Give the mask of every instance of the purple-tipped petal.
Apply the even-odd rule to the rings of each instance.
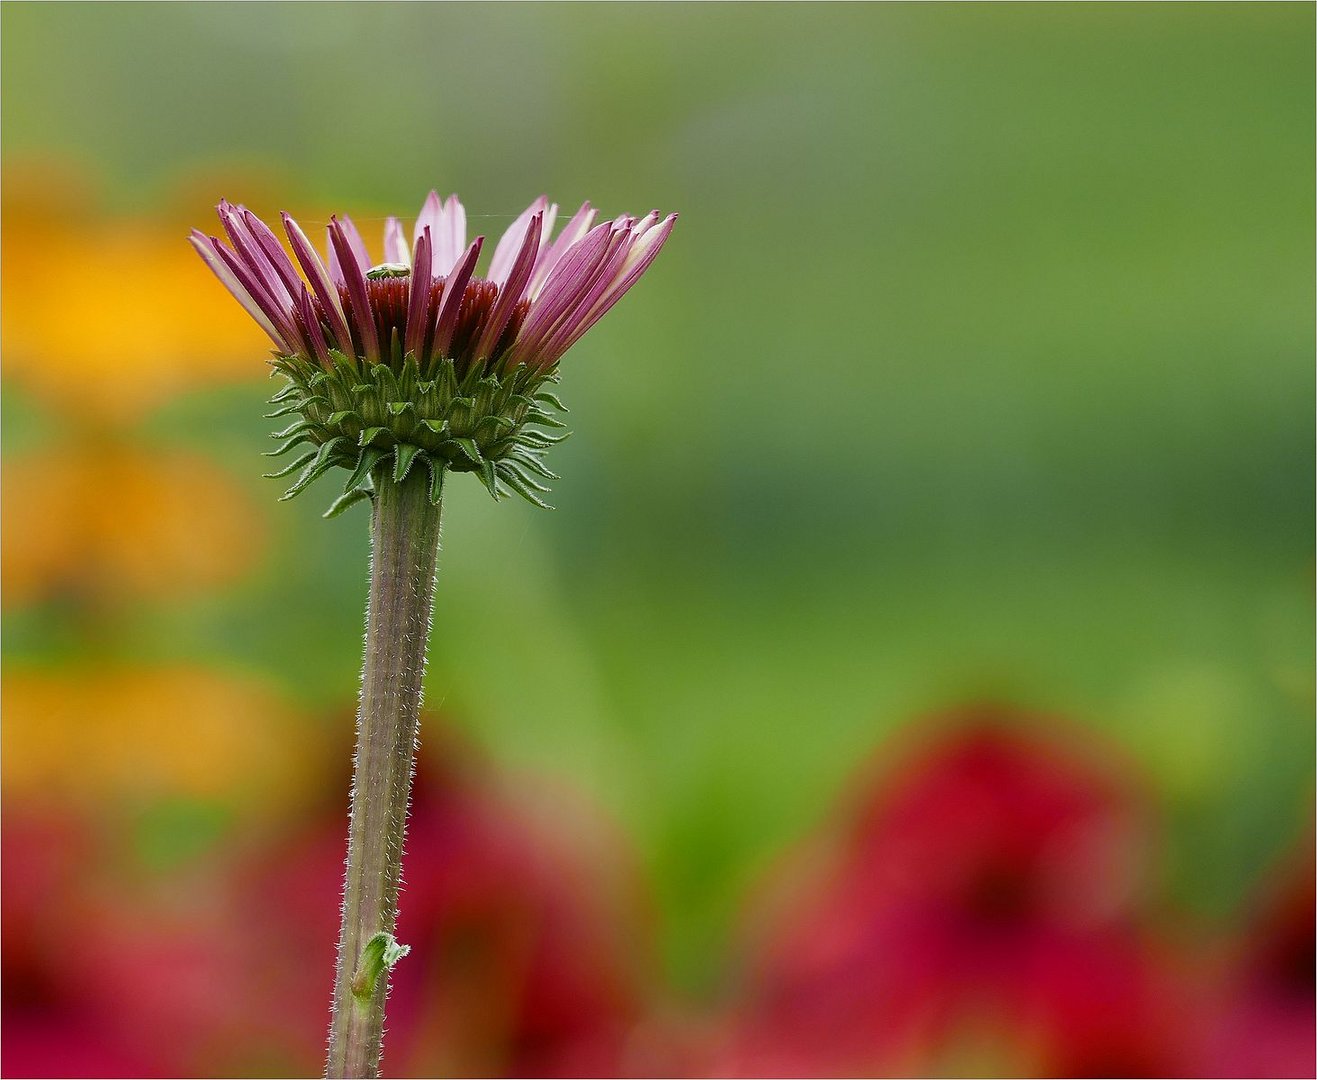
[[[534,215],[543,213],[547,206],[547,198],[541,195],[521,214],[505,232],[496,246],[486,277],[500,286],[506,281],[519,254],[531,219]]]
[[[566,342],[570,340],[593,306],[604,296],[623,266],[634,239],[629,229],[613,226],[606,255],[584,286],[576,291],[566,312],[555,324],[551,331],[542,335],[534,357],[541,366],[549,365],[566,351]]]
[[[430,328],[427,316],[432,279],[431,272],[431,248],[432,244],[430,227],[426,225],[415,247],[415,260],[411,277],[409,303],[405,335],[404,352],[415,356],[419,362],[423,357],[425,342]]]
[[[210,237],[211,248],[267,317],[274,326],[278,336],[278,344],[282,345],[286,353],[296,352],[295,345],[298,339],[290,312],[273,298],[264,284],[241,258],[221,243],[217,237]]]
[[[532,300],[536,299],[543,289],[551,272],[568,250],[589,232],[597,213],[586,201],[570,220],[559,235],[550,243],[543,244],[528,288],[528,294]],[[549,235],[546,229],[545,236]]]
[[[672,213],[659,224],[653,224],[642,232],[637,228],[635,242],[628,253],[627,259],[615,288],[624,292],[640,277],[652,262],[674,228],[678,214]],[[651,215],[657,220],[657,210]]]
[[[398,218],[390,216],[386,220],[384,235],[384,261],[388,263],[411,266],[411,252],[407,243],[401,222]]]
[[[337,219],[344,237],[360,271],[364,275],[372,266],[367,247],[355,225],[347,215],[340,215]]]
[[[371,307],[364,273],[351,246],[351,241],[343,224],[337,217],[331,217],[329,228],[331,241],[344,275],[349,299],[351,303],[351,314],[360,336],[365,357],[370,363],[378,363],[381,355],[380,346],[373,311]]]
[[[348,355],[353,351],[351,338],[337,288],[332,282],[320,258],[295,220],[284,212],[281,216],[293,251],[323,309],[336,348]]]
[[[443,216],[439,230],[434,236],[433,272],[437,276],[445,276],[451,273],[466,249],[467,218],[464,207],[455,194],[449,197],[443,208]]]
[[[445,357],[451,345],[464,293],[473,272],[485,238],[478,235],[448,277],[445,285],[440,307],[437,313],[433,349],[434,357]]]
[[[189,237],[190,243],[224,286],[238,301],[243,308],[282,351],[287,352],[287,344],[281,338],[273,323],[215,251],[213,247],[215,241],[194,228]]]
[[[248,210],[240,208],[242,219],[252,237],[260,247],[291,298],[296,298],[303,285],[303,283],[277,237],[267,225]]]
[[[646,271],[671,233],[677,218],[675,213],[670,215],[660,224],[650,229],[632,245],[622,266],[604,295],[588,310],[562,346],[557,355],[561,356],[617,302]],[[550,352],[557,346],[556,342],[550,346]]]
[[[541,240],[535,262],[535,266],[538,266],[540,259],[548,245],[556,223],[559,207],[558,203],[550,203],[544,213],[541,229]]]
[[[595,227],[560,259],[531,309],[510,359],[513,363],[527,361],[538,352],[543,343],[578,306],[586,293],[624,241],[624,235],[606,221]]]
[[[435,190],[431,190],[425,199],[414,225],[413,234],[413,246],[418,245],[426,228],[430,229],[432,243],[437,239],[440,233],[440,223],[443,217],[443,206],[442,201]]]
[[[645,217],[636,222],[632,229],[633,235],[638,239],[659,223],[661,215],[657,208],[649,212]]]
[[[505,283],[502,284],[482,333],[473,353],[474,358],[478,361],[489,357],[496,347],[517,303],[521,300],[530,277],[539,247],[544,214],[537,213],[532,216],[524,233],[522,243]]]
[[[508,227],[494,247],[486,282],[473,279],[485,237],[465,247],[466,212],[455,195],[444,201],[432,190],[422,206],[411,241],[398,218],[385,218],[382,262],[389,264],[373,275],[369,252],[352,220],[344,216],[329,220],[327,258],[315,249],[295,220],[283,213],[285,240],[244,207],[223,200],[216,209],[230,245],[195,231],[189,240],[209,267],[281,351],[327,365],[340,349],[368,363],[383,363],[386,345],[430,366],[437,357],[453,360],[464,374],[472,364],[498,363],[500,370],[522,362],[541,369],[551,366],[642,277],[673,229],[675,214],[661,221],[657,210],[639,219],[627,214],[597,225],[595,210],[585,202],[556,237],[552,237],[559,207],[541,196]]]
[[[327,244],[327,268],[332,283],[337,288],[341,289],[346,287],[346,279],[337,255],[333,241],[333,232],[327,226],[326,230]]]
[[[289,312],[293,309],[295,293],[289,291],[249,230],[240,209],[222,199],[217,208],[218,216],[232,246],[232,252],[244,265],[253,277],[259,281],[265,293],[278,304],[282,311]]]
[[[298,297],[298,309],[305,332],[305,337],[315,358],[324,366],[329,367],[328,349],[319,320],[316,315],[309,291],[303,286]]]
[[[226,233],[230,240],[232,251],[264,285],[271,296],[279,302],[283,310],[290,311],[295,307],[295,292],[289,291],[257,239],[247,224],[245,207],[222,200],[217,209]]]

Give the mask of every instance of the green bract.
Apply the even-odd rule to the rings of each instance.
[[[277,357],[272,366],[288,379],[288,385],[270,400],[279,407],[267,417],[299,414],[301,419],[274,436],[286,441],[268,456],[280,456],[302,445],[307,450],[270,478],[302,471],[281,499],[293,498],[324,473],[337,466],[351,470],[343,493],[324,515],[333,517],[355,502],[374,495],[374,475],[385,474],[400,482],[413,467],[429,469],[431,501],[439,502],[446,472],[474,472],[495,499],[514,492],[540,507],[549,508],[539,495],[549,490],[535,478],[558,479],[541,461],[541,452],[568,436],[540,431],[538,427],[563,428],[554,412],[567,410],[545,384],[558,382],[557,367],[541,372],[520,364],[502,371],[476,366],[459,379],[453,359],[437,360],[423,379],[415,358],[409,354],[398,367],[354,359],[332,350],[328,368],[296,355]]]

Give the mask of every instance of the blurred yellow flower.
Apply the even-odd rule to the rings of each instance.
[[[89,209],[94,203],[59,167],[33,165],[5,170],[3,188],[3,271],[0,289],[5,376],[66,412],[102,421],[129,421],[179,392],[215,384],[259,380],[266,370],[260,360],[268,352],[269,342],[219,290],[185,242],[185,231],[169,219],[106,220]]]
[[[54,595],[69,595],[91,603],[149,597],[169,599],[229,583],[253,567],[264,546],[263,513],[235,482],[207,459],[171,448],[167,454],[151,453],[113,441],[87,438],[4,463],[2,492],[3,592],[5,607],[16,607]]]
[[[0,771],[7,797],[61,799],[97,806],[116,801],[132,806],[172,797],[223,799],[240,808],[259,810],[282,805],[302,794],[321,766],[315,747],[325,740],[307,738],[306,720],[269,685],[257,679],[183,665],[160,668],[106,668],[88,670],[7,668],[0,693],[5,720],[0,735]]]

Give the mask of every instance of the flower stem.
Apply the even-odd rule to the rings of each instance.
[[[403,844],[420,713],[422,684],[430,628],[440,527],[440,508],[428,499],[428,470],[416,467],[400,483],[378,471],[372,523],[372,560],[364,661],[351,798],[349,841],[326,1076],[330,1078],[374,1078],[378,1075],[389,967],[404,951],[394,942]]]

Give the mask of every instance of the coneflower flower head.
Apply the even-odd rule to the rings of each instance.
[[[352,470],[344,494],[329,511],[335,514],[372,491],[371,474],[389,466],[398,482],[420,462],[430,469],[432,497],[438,502],[446,470],[475,472],[496,498],[512,490],[542,506],[537,493],[547,490],[536,478],[557,479],[542,463],[541,452],[562,438],[536,429],[563,426],[552,413],[564,407],[544,385],[556,381],[559,358],[643,275],[672,230],[676,216],[622,217],[596,224],[596,211],[586,202],[552,239],[558,207],[541,196],[517,218],[498,241],[483,277],[476,273],[485,237],[468,242],[465,209],[454,195],[445,202],[432,190],[409,234],[397,217],[386,219],[381,262],[374,262],[358,230],[346,215],[330,218],[325,260],[290,215],[281,214],[288,250],[274,231],[246,208],[223,201],[217,210],[226,240],[194,230],[190,241],[207,264],[274,343],[273,368],[289,379],[271,416],[296,414],[301,418],[276,436],[286,440],[274,454],[310,447],[274,477],[302,471],[284,497],[289,499],[335,465]]]

